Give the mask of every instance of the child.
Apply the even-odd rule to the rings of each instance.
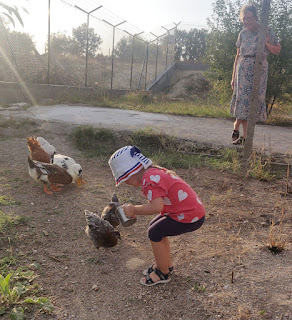
[[[134,217],[137,215],[147,215],[158,214],[150,223],[148,231],[148,236],[150,240],[155,260],[155,263],[143,272],[144,276],[140,281],[141,285],[152,286],[161,283],[166,283],[170,281],[170,275],[173,269],[171,260],[170,247],[168,236],[174,236],[193,231],[201,227],[205,218],[205,210],[203,204],[194,191],[189,185],[173,172],[161,167],[152,165],[152,161],[141,154],[140,150],[135,146],[126,146],[116,151],[109,159],[109,164],[118,187],[122,182],[137,187],[142,186],[142,192],[148,200],[148,204],[140,205],[125,204],[123,208],[127,217]]]

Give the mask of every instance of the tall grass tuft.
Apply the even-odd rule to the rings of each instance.
[[[251,156],[249,164],[250,166],[248,172],[247,170],[247,175],[256,179],[264,181],[271,181],[275,179],[275,175],[273,173],[272,175],[271,166],[271,160],[270,156],[267,160],[263,159],[262,155],[257,155],[254,151]]]
[[[272,252],[276,254],[277,254],[283,251],[285,247],[286,241],[286,240],[283,234],[283,229],[284,211],[284,207],[282,210],[282,214],[281,219],[278,225],[276,225],[273,219],[271,222],[267,247]]]

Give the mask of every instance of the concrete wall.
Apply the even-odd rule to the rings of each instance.
[[[7,105],[11,103],[26,102],[33,104],[51,100],[57,101],[60,100],[66,101],[66,98],[70,97],[69,102],[72,98],[79,99],[93,99],[105,94],[112,96],[118,96],[126,94],[129,90],[107,90],[96,88],[74,87],[58,85],[50,85],[18,83],[14,83],[0,82],[0,105]]]
[[[203,63],[187,62],[183,62],[179,61],[181,62],[176,62],[172,65],[159,76],[147,89],[147,91],[149,91],[154,94],[167,90],[170,84],[170,81],[173,75],[175,70],[190,70],[205,71],[208,69],[208,65],[202,64]]]

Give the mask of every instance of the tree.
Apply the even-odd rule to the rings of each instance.
[[[206,53],[206,44],[207,30],[203,29],[191,29],[190,31],[182,30],[178,30],[176,37],[175,56],[175,60],[194,61],[201,62]]]
[[[115,47],[115,56],[121,59],[128,60],[131,58],[133,46],[133,39],[130,35],[129,37],[125,37],[121,38]],[[134,60],[139,60],[144,59],[146,51],[146,43],[137,37],[135,37],[134,40]],[[151,45],[150,43],[149,49],[154,47],[157,46],[152,43]]]
[[[85,23],[76,28],[73,28],[72,32],[73,36],[72,38],[75,42],[71,48],[75,54],[80,55],[85,55],[86,51],[87,39],[87,24]],[[102,41],[101,37],[96,33],[95,34],[94,28],[89,28],[88,31],[88,53],[93,56],[95,56],[96,55],[100,45],[101,45]]]
[[[1,1],[0,4],[0,10],[1,10],[0,14],[0,18],[2,25],[3,23],[3,17],[8,19],[13,25],[15,28],[15,23],[14,19],[16,16],[16,18],[20,23],[23,27],[23,22],[21,17],[16,6],[7,5],[5,2]]]
[[[278,0],[272,2],[270,18],[270,22],[275,32],[279,36],[282,49],[280,55],[278,56],[269,55],[269,78],[266,97],[267,97],[267,111],[269,115],[277,98],[283,99],[287,93],[291,99],[292,89],[292,14],[292,5],[291,1]]]
[[[215,90],[223,102],[231,98],[232,93],[230,86],[233,68],[234,58],[236,54],[236,48],[235,44],[239,32],[242,28],[239,18],[239,14],[240,8],[247,2],[243,0],[232,1],[230,0],[216,0],[213,6],[213,14],[208,23],[211,30],[207,42],[207,52],[206,61],[210,66],[209,73],[209,77],[213,84]],[[269,55],[269,73],[267,93],[267,108],[269,112],[276,99],[282,99],[286,93],[291,94],[292,68],[292,59],[291,55],[292,47],[292,3],[284,0],[274,0],[272,3],[269,25],[273,28],[280,39],[282,50],[279,56]],[[254,2],[260,13],[262,0],[255,0]]]
[[[64,56],[68,56],[66,55],[72,54],[73,49],[72,49],[75,45],[75,41],[73,41],[71,37],[63,33],[55,33],[53,34],[52,34],[50,43],[51,49],[54,54],[58,54]]]
[[[210,31],[207,38],[207,49],[205,61],[210,67],[207,74],[212,83],[214,91],[219,95],[221,102],[229,100],[232,93],[230,85],[232,75],[234,59],[236,54],[236,48],[235,44],[239,33],[242,27],[239,18],[239,13],[241,5],[237,1],[235,5],[228,0],[217,0],[213,5],[213,13],[210,19],[208,19],[208,24],[210,28]]]

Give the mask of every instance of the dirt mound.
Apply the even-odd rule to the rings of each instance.
[[[171,78],[168,92],[166,96],[173,99],[176,98],[181,98],[185,99],[186,98],[190,99],[195,98],[203,98],[207,94],[211,87],[209,83],[201,71],[187,70],[178,70],[177,68]]]

